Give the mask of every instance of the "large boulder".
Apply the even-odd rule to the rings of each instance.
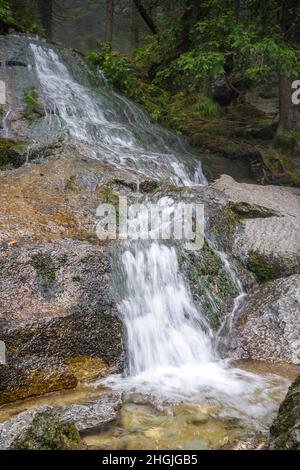
[[[21,413],[14,418],[0,425],[0,450],[76,450],[84,447],[74,423],[65,423],[58,418],[54,409],[50,407],[43,407]]]
[[[117,305],[111,289],[109,253],[105,247],[95,246],[85,242],[66,239],[47,244],[18,246],[0,254],[1,275],[0,280],[2,295],[0,303],[0,336],[6,347],[6,364],[0,366],[0,403],[64,388],[76,387],[77,380],[91,379],[122,367],[123,348],[122,343],[122,323],[118,316]]]
[[[140,192],[153,191],[158,183],[131,172],[118,169],[100,161],[90,158],[90,149],[83,145],[59,143],[43,148],[34,148],[34,161],[20,168],[0,173],[0,202],[1,206],[0,229],[0,286],[2,294],[0,301],[0,341],[6,352],[5,356],[6,362],[0,364],[0,404],[11,401],[56,390],[75,387],[78,381],[95,379],[112,372],[122,370],[124,354],[123,341],[123,326],[118,314],[117,299],[112,286],[112,260],[116,245],[115,240],[98,240],[96,232],[96,210],[100,203],[109,203],[117,207],[119,194],[128,195],[136,194],[138,183]]]
[[[285,362],[289,363],[300,364],[300,341],[299,337],[300,325],[300,275],[293,275],[289,277],[266,282],[249,295],[238,316],[235,326],[234,344],[231,346],[235,348],[234,356],[238,358],[267,361],[270,362]]]
[[[228,176],[224,175],[211,186],[226,195],[228,199],[228,204],[236,214],[239,221],[236,231],[233,252],[245,265],[257,275],[258,279],[264,281],[270,279],[277,278],[300,272],[300,197],[298,189],[275,186],[262,186],[242,183],[238,183]]]
[[[278,414],[270,429],[270,439],[267,448],[270,450],[300,450],[300,375],[294,382],[289,389],[285,399],[280,406]]]

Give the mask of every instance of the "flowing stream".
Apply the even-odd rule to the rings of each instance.
[[[157,241],[132,242],[120,247],[121,254],[115,268],[120,301],[119,308],[126,330],[128,366],[125,374],[108,377],[103,383],[113,388],[153,396],[161,403],[167,402],[204,403],[221,407],[222,411],[232,416],[238,415],[256,421],[270,415],[278,405],[270,399],[270,386],[267,378],[233,367],[220,357],[215,345],[216,335],[211,329],[201,305],[195,305],[189,286],[180,270],[175,246]],[[137,106],[113,91],[103,82],[101,87],[93,88],[82,84],[73,76],[56,51],[45,45],[32,41],[30,46],[45,108],[45,121],[50,136],[65,136],[90,145],[92,156],[118,166],[132,168],[142,174],[156,178],[171,180],[178,185],[206,184],[199,160],[192,155],[180,138],[151,123],[147,115]],[[233,310],[226,319],[231,330],[234,314],[241,306],[244,296],[242,286],[224,253],[214,248],[238,293]],[[38,133],[38,126],[31,131]]]
[[[179,268],[175,247],[160,242],[131,242],[122,248],[121,276],[116,284],[121,297],[120,312],[126,328],[128,360],[126,377],[109,377],[105,383],[118,388],[156,396],[160,400],[181,400],[197,402],[208,397],[216,402],[220,402],[254,417],[265,413],[267,400],[264,379],[247,372],[232,368],[220,358],[214,346],[214,335],[200,306],[196,308],[188,286]],[[169,132],[151,123],[148,117],[139,107],[115,92],[103,82],[101,87],[95,89],[79,84],[54,50],[32,43],[30,47],[34,56],[36,71],[44,101],[48,128],[52,126],[76,140],[90,144],[94,158],[101,158],[117,165],[129,167],[152,177],[171,180],[179,185],[205,184],[206,180],[201,170],[201,164],[187,149],[181,139]],[[228,274],[236,285],[238,294],[233,311],[229,316],[230,322],[244,295],[241,285],[229,263],[226,256],[215,248],[216,253],[221,259]],[[257,398],[258,389],[261,395],[259,406]],[[115,266],[116,273],[120,267]]]
[[[160,177],[168,178],[179,184],[205,183],[205,178],[201,170],[201,164],[187,149],[181,139],[166,130],[152,124],[147,115],[137,106],[122,96],[114,92],[103,81],[101,88],[94,90],[77,82],[72,76],[65,65],[61,62],[58,55],[54,50],[35,44],[30,44],[34,56],[37,74],[43,95],[48,126],[67,134],[77,140],[90,144],[95,158],[101,158],[117,165],[131,167],[140,172],[155,178]]]

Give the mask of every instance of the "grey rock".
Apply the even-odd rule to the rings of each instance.
[[[120,393],[105,393],[99,398],[83,404],[74,404],[63,407],[58,411],[58,415],[61,420],[68,423],[74,422],[78,431],[83,435],[98,431],[102,429],[108,424],[118,419],[122,402]]]
[[[0,450],[65,450],[76,449],[81,446],[81,441],[77,429],[73,423],[65,423],[59,420],[53,407],[41,407],[36,409],[23,412],[16,417],[4,423],[0,424]]]
[[[226,195],[230,205],[242,218],[235,234],[233,253],[247,265],[253,253],[260,257],[274,272],[274,277],[281,277],[300,272],[300,196],[294,188],[274,186],[261,186],[236,182],[230,176],[224,175],[210,186]]]
[[[0,261],[1,270],[0,281],[2,295],[0,302],[0,338],[6,343],[6,366],[1,366],[0,402],[9,401],[24,397],[76,386],[77,380],[71,372],[69,366],[70,361],[88,357],[102,360],[108,368],[121,369],[123,362],[123,327],[118,315],[117,305],[112,293],[110,274],[110,254],[106,247],[95,246],[88,243],[74,240],[58,240],[54,243],[22,246],[5,252]]]
[[[286,397],[280,406],[278,414],[270,429],[270,436],[267,448],[270,450],[300,450],[300,375],[290,387]]]
[[[279,279],[265,283],[250,294],[242,309],[239,317],[236,321],[235,334],[236,349],[234,355],[237,358],[260,360],[274,362],[284,362],[300,364],[300,340],[299,336],[300,326],[300,275],[294,275],[287,278]]]

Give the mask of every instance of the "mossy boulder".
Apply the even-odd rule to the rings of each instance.
[[[26,144],[21,142],[17,142],[11,139],[0,138],[0,170],[2,170],[10,167],[14,167],[16,168],[20,166],[25,162],[26,158],[25,154],[26,150]]]
[[[270,439],[267,448],[270,450],[300,450],[300,375],[290,387],[285,399],[280,406],[278,414],[270,429]]]
[[[229,176],[223,175],[220,179],[211,184],[213,188],[223,192],[228,198],[228,204],[231,210],[236,212],[239,217],[239,222],[236,226],[234,241],[233,253],[246,267],[256,274],[260,281],[264,281],[299,273],[300,259],[300,244],[299,231],[300,213],[299,196],[296,189],[276,186],[264,186],[242,183],[238,183]]]
[[[201,303],[203,309],[212,328],[218,329],[222,323],[226,313],[231,307],[233,298],[238,295],[237,287],[234,283],[232,278],[226,270],[223,261],[217,253],[206,242],[202,250],[195,252],[186,252],[183,261],[182,266],[191,289],[192,294],[195,300]]]
[[[293,153],[299,155],[300,155],[300,132],[298,131],[294,131],[296,132],[290,131],[292,132],[278,132],[274,138],[274,146],[280,149],[285,152]]]
[[[13,363],[11,361],[7,364],[0,364],[0,405],[12,402],[32,396],[36,396],[64,389],[71,389],[76,387],[78,382],[76,375],[73,371],[62,359],[53,357],[43,358],[35,356],[21,358]],[[85,372],[88,376],[88,371]]]
[[[45,407],[21,413],[11,420],[0,425],[0,450],[78,450],[84,448],[78,431],[74,423],[71,422],[67,423],[59,419],[56,414],[54,409],[50,407]]]

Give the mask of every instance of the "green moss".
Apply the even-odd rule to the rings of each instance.
[[[64,265],[66,264],[68,260],[68,256],[65,254],[64,254],[59,258],[59,262],[63,265]]]
[[[22,450],[72,450],[79,449],[82,445],[80,436],[74,423],[68,423],[60,422],[52,411],[46,411],[37,415],[34,419],[29,429],[13,443],[13,449]]]
[[[274,279],[277,277],[276,269],[271,265],[267,261],[262,255],[254,251],[250,253],[249,258],[247,264],[248,269],[256,275],[258,279],[262,282]]]
[[[116,212],[117,222],[119,221],[119,197],[113,190],[110,184],[106,183],[101,189],[100,193],[103,198],[105,203],[114,206]]]
[[[54,281],[56,278],[56,274],[54,266],[50,255],[42,254],[38,254],[33,256],[31,262],[32,266],[36,269],[37,273],[50,281]]]
[[[219,105],[210,98],[207,96],[203,95],[199,95],[196,102],[195,103],[192,107],[192,111],[196,113],[199,113],[202,117],[215,118],[219,117],[220,115],[220,109]]]
[[[79,276],[74,276],[73,278],[72,276],[72,281],[75,282],[81,282],[81,277]]]
[[[270,443],[269,448],[273,450],[300,450],[300,440],[298,436],[299,430],[300,404],[300,375],[290,387],[286,397],[279,409],[278,415],[270,429]]]
[[[33,88],[30,90],[24,90],[23,94],[23,98],[24,106],[22,113],[23,116],[29,124],[31,124],[45,115],[44,109],[40,103],[39,98],[37,91]]]
[[[220,326],[224,315],[232,298],[236,296],[237,292],[236,288],[224,268],[223,262],[205,242],[203,249],[196,253],[193,252],[186,254],[186,258],[181,262],[182,266],[190,285],[194,298],[200,300],[211,326],[216,329]]]
[[[292,186],[300,186],[300,172],[298,160],[299,157],[294,156],[291,154],[285,154],[271,147],[270,147],[262,151],[262,162],[265,175],[264,182],[279,184],[288,184]]]
[[[23,156],[25,152],[26,146],[24,143],[17,142],[11,139],[0,138],[0,169],[4,170],[10,165],[14,167],[21,166],[24,162]]]
[[[45,299],[50,300],[57,295],[63,291],[63,289],[57,281],[56,278],[56,269],[52,259],[50,255],[46,254],[37,254],[32,256],[31,263],[37,273],[37,276],[35,285],[36,289]]]
[[[273,141],[274,146],[285,152],[294,153],[299,153],[300,151],[300,132],[281,132],[276,135]]]

